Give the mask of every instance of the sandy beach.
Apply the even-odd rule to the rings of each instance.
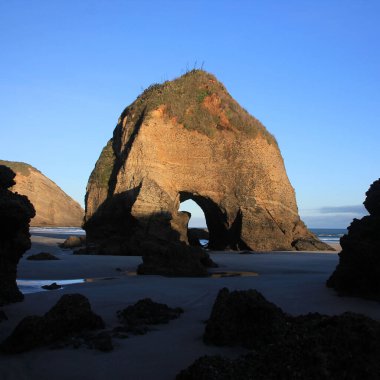
[[[281,252],[258,254],[240,254],[228,252],[211,252],[212,259],[220,266],[214,271],[231,273],[240,272],[242,276],[199,278],[170,278],[159,276],[135,276],[136,267],[141,261],[141,257],[103,256],[84,256],[72,255],[71,250],[61,250],[57,244],[63,241],[66,236],[37,234],[32,236],[33,247],[23,256],[18,268],[18,278],[25,280],[47,280],[51,282],[72,279],[88,279],[84,282],[64,286],[61,290],[26,293],[24,301],[3,308],[9,319],[0,324],[0,340],[5,339],[21,319],[28,315],[42,315],[52,307],[63,294],[80,293],[88,298],[94,311],[104,319],[108,330],[118,325],[116,312],[142,298],[151,297],[154,301],[165,303],[172,307],[182,307],[184,311],[180,318],[160,326],[143,336],[131,336],[127,339],[114,339],[114,351],[107,353],[81,348],[67,348],[56,350],[42,348],[14,356],[0,356],[0,378],[9,380],[52,379],[174,379],[177,373],[188,366],[200,356],[218,354],[234,357],[246,351],[241,348],[223,348],[204,345],[202,341],[204,322],[209,316],[212,305],[219,290],[224,287],[235,289],[257,289],[270,301],[275,303],[288,313],[295,315],[311,312],[318,312],[332,315],[350,311],[362,313],[380,321],[380,310],[378,302],[339,296],[332,290],[325,287],[325,282],[335,268],[339,259],[337,253]],[[41,252],[50,252],[61,259],[54,261],[31,261],[26,259],[29,255]]]

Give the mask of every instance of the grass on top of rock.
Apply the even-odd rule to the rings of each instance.
[[[225,130],[233,132],[242,132],[252,138],[262,135],[270,144],[278,145],[275,139],[257,119],[252,116],[234,100],[223,85],[212,75],[202,70],[195,69],[174,80],[165,82],[161,84],[154,84],[150,86],[137,98],[135,102],[126,108],[119,119],[119,123],[123,122],[125,117],[134,125],[143,114],[147,115],[152,111],[159,108],[163,110],[166,117],[174,122],[178,123],[188,130],[193,130],[211,137],[215,134],[216,130]]]
[[[19,173],[23,175],[24,176],[29,176],[30,174],[30,170],[32,169],[38,170],[34,168],[30,165],[26,163],[22,162],[17,162],[4,160],[0,160],[0,165],[3,165],[8,167],[14,171],[15,173]]]
[[[112,173],[115,157],[112,145],[113,140],[111,138],[103,149],[94,169],[90,177],[90,182],[95,182],[99,186],[103,188],[108,189],[109,181]]]

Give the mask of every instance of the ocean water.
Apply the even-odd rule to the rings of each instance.
[[[320,228],[316,229],[310,228],[310,231],[314,233],[320,240],[328,244],[331,243],[339,243],[342,236],[347,233],[347,229],[327,228]]]
[[[78,227],[30,227],[30,233],[35,235],[37,234],[58,235],[85,235],[85,231],[82,229]]]
[[[52,280],[36,280],[22,279],[18,279],[16,280],[19,290],[24,294],[30,294],[32,293],[48,291],[48,290],[43,289],[42,286],[49,285],[50,285],[55,282],[56,283],[62,286],[67,285],[81,283],[83,283],[87,281],[85,279],[81,279],[57,280],[56,279]]]
[[[85,231],[83,229],[75,227],[30,227],[30,233],[36,235],[56,235],[56,237],[63,237],[73,235],[85,235]],[[310,228],[310,232],[311,231],[322,241],[329,243],[339,243],[340,239],[343,235],[347,233],[347,229],[329,228],[320,228],[316,229]],[[207,240],[200,242],[203,244],[207,244]]]

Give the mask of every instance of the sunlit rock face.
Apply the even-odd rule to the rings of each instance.
[[[13,193],[7,189],[14,185],[15,174],[11,169],[4,165],[0,165],[0,306],[6,304],[23,300],[23,295],[19,290],[16,283],[17,269],[17,265],[24,252],[30,248],[31,244],[29,230],[29,224],[31,219],[35,214],[34,208],[26,196]]]
[[[342,249],[339,255],[340,259],[339,263],[334,272],[327,282],[327,286],[334,288],[339,292],[345,294],[369,298],[380,299],[380,179],[377,179],[370,187],[366,194],[366,200],[363,202],[370,215],[366,216],[359,220],[355,218],[348,228],[348,233],[341,238],[340,242]]]
[[[89,179],[87,187],[85,225],[88,247],[101,253],[116,254],[142,254],[142,242],[188,242],[187,225],[190,217],[188,213],[178,211],[181,202],[192,198],[204,211],[209,233],[209,247],[213,249],[247,249],[260,251],[297,249],[298,240],[317,241],[314,235],[309,232],[299,217],[294,191],[288,179],[280,151],[275,139],[258,120],[247,113],[229,94],[222,84],[212,75],[196,69],[173,81],[150,87],[122,112],[112,137],[103,150]]]
[[[0,160],[0,165],[5,165],[11,168],[16,174],[15,179],[16,183],[10,190],[26,196],[33,204],[37,213],[31,222],[31,226],[43,226],[74,227],[81,226],[83,222],[84,211],[80,205],[69,196],[57,185],[38,170],[27,163]]]

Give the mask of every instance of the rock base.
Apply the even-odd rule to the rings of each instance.
[[[61,297],[57,304],[43,316],[29,316],[24,318],[16,327],[9,337],[1,344],[0,348],[1,352],[8,354],[14,354],[28,351],[34,348],[55,343],[82,332],[105,328],[104,322],[99,316],[92,312],[91,307],[86,297],[80,294],[69,294]]]
[[[337,316],[329,316],[313,313],[304,316],[294,317],[287,315],[280,309],[268,301],[259,293],[253,290],[234,292],[222,289],[217,298],[205,330],[204,339],[208,344],[225,345],[241,345],[254,350],[234,360],[217,356],[205,356],[198,359],[188,368],[178,374],[177,380],[195,380],[296,379],[326,380],[333,379],[371,379],[380,378],[380,323],[362,315],[347,313]]]
[[[194,276],[208,276],[207,268],[216,266],[216,265],[202,248],[189,246],[184,243],[170,243],[165,245],[145,243],[142,247],[143,264],[138,267],[138,274],[151,274],[169,276],[191,277]]]
[[[0,306],[6,304],[23,300],[23,295],[19,290],[16,283],[17,271],[17,265],[24,252],[31,247],[29,228],[30,219],[34,217],[35,213],[34,207],[29,201],[27,197],[11,192],[8,188],[12,187],[15,183],[14,181],[15,173],[6,166],[0,165],[0,267]]]

